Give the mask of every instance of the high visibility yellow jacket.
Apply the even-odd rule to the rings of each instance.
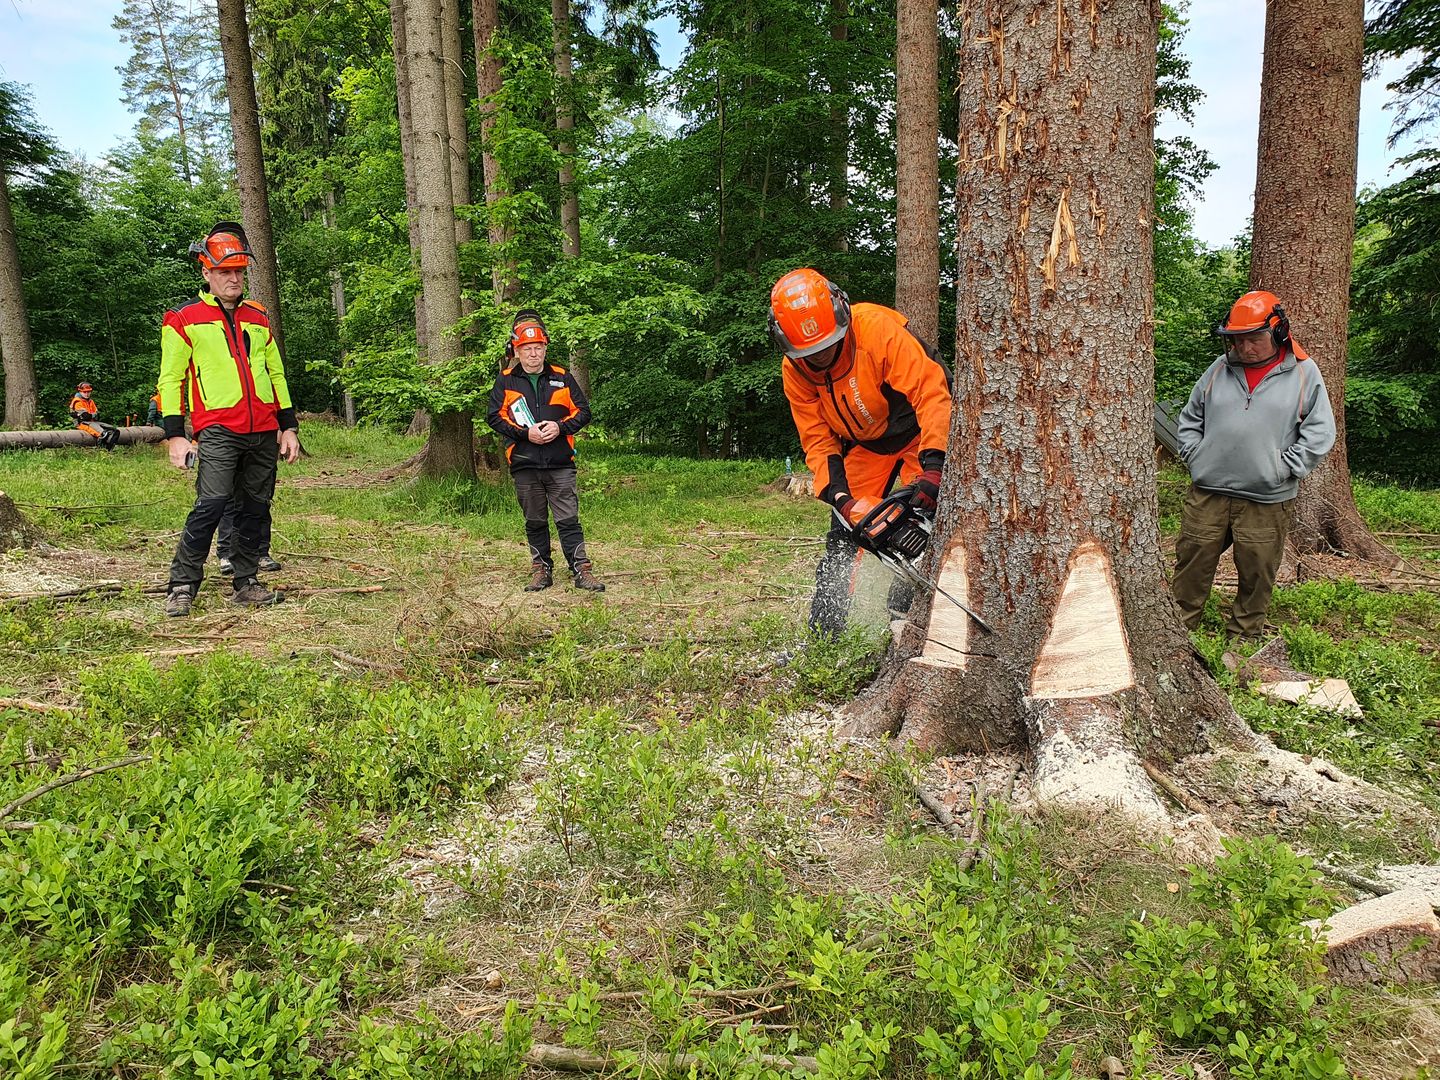
[[[166,438],[184,437],[184,393],[190,404],[194,434],[216,423],[238,434],[298,428],[281,356],[263,306],[252,300],[243,300],[233,313],[226,312],[212,294],[202,291],[197,299],[166,313],[162,326],[160,375],[157,386]]]

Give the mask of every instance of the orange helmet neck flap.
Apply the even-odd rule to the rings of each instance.
[[[222,221],[216,223],[202,241],[193,242],[188,249],[204,269],[243,269],[248,266],[249,259],[253,257],[242,225],[232,221]]]
[[[1225,343],[1227,362],[1241,366],[1256,366],[1273,361],[1281,349],[1289,344],[1291,335],[1289,319],[1278,297],[1269,291],[1253,290],[1242,295],[1232,306],[1215,330]],[[1242,361],[1235,346],[1235,338],[1269,330],[1274,349],[1269,356],[1258,360]]]
[[[769,322],[771,337],[777,349],[793,360],[801,360],[829,349],[846,338],[851,322],[850,301],[844,291],[813,269],[801,268],[790,272],[780,278],[772,289]]]

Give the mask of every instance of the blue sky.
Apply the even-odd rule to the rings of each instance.
[[[37,114],[63,147],[94,161],[132,133],[135,119],[120,101],[120,80],[115,68],[125,60],[125,50],[109,23],[121,7],[121,0],[0,0],[0,78],[30,85]],[[1195,214],[1196,235],[1210,246],[1224,245],[1245,228],[1252,204],[1264,10],[1261,0],[1191,0],[1185,50],[1192,60],[1192,77],[1207,92],[1190,133],[1221,166],[1209,180]],[[1389,165],[1398,155],[1384,145],[1392,117],[1383,107],[1389,96],[1383,85],[1398,69],[1393,66],[1365,86],[1362,101],[1359,167],[1359,184],[1381,186],[1400,177]],[[662,39],[662,51],[673,54],[675,38],[673,30]],[[1171,125],[1162,134],[1182,130]]]

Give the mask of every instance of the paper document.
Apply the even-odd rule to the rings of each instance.
[[[528,428],[536,426],[537,422],[529,409],[526,401],[522,398],[518,398],[509,405],[509,411],[512,419],[517,426]]]

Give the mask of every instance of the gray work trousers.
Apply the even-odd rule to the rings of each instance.
[[[518,469],[513,472],[515,488],[525,522],[525,528],[532,561],[553,568],[550,531],[547,514],[554,517],[563,555],[572,573],[577,573],[582,562],[589,562],[578,512],[578,489],[576,468],[557,469]]]
[[[187,587],[194,593],[203,580],[205,563],[218,526],[232,499],[239,499],[231,556],[236,587],[255,578],[262,538],[268,531],[278,465],[278,445],[276,431],[240,434],[216,425],[199,432],[196,468],[196,501],[186,521],[170,570],[170,588]]]

